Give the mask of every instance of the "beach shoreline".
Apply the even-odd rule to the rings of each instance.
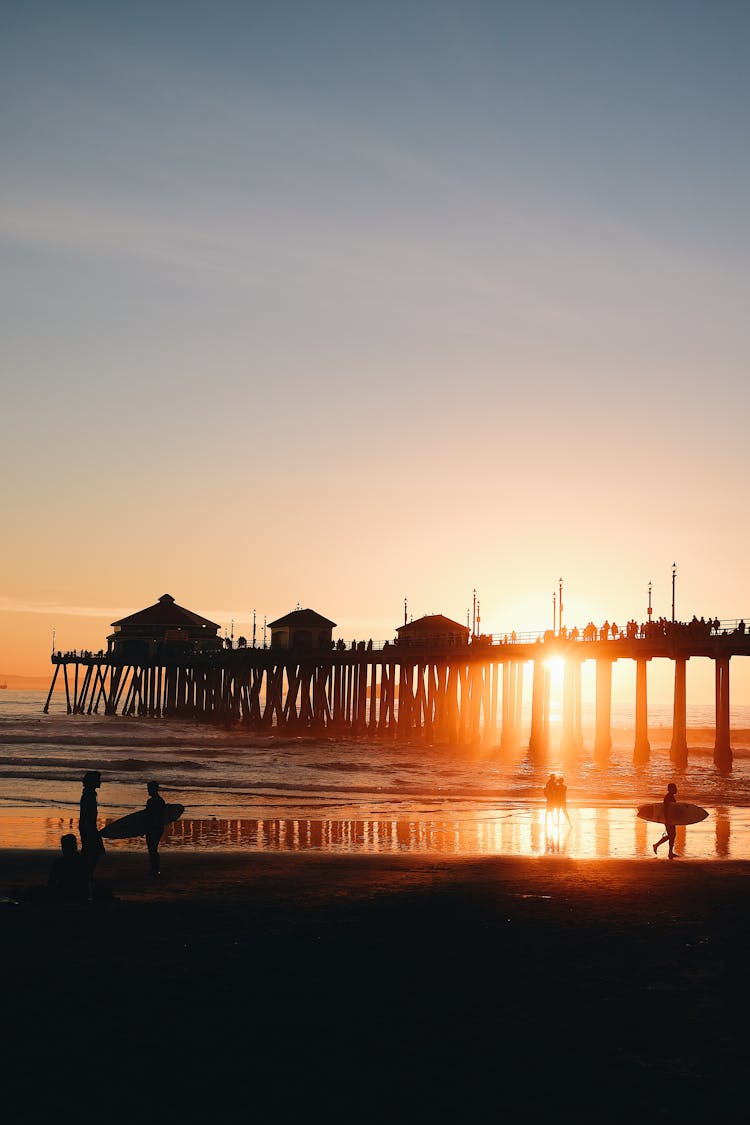
[[[176,856],[207,853],[218,855],[356,855],[384,860],[399,855],[423,856],[434,860],[561,857],[582,861],[606,859],[651,859],[651,846],[661,833],[661,826],[638,818],[634,804],[600,802],[595,805],[569,804],[569,824],[562,816],[548,815],[543,801],[502,802],[477,808],[476,802],[427,802],[392,813],[372,814],[355,805],[322,813],[286,809],[279,815],[261,807],[251,816],[247,809],[217,814],[188,812],[166,828],[162,843],[163,854]],[[746,807],[709,806],[703,822],[678,829],[677,848],[692,861],[750,860],[750,816]],[[0,808],[0,848],[12,851],[57,850],[61,836],[77,829],[77,809]],[[138,837],[106,841],[107,854],[143,853],[146,841]],[[100,828],[117,817],[100,817]]]

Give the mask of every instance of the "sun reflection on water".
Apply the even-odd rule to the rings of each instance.
[[[562,856],[576,859],[653,858],[651,845],[661,834],[660,826],[637,819],[634,808],[599,806],[570,808],[571,824],[537,806],[518,808],[500,808],[490,813],[465,813],[459,817],[406,816],[397,818],[336,818],[274,817],[184,818],[168,827],[163,846],[191,850],[232,850],[384,855],[405,854],[462,857],[499,856]],[[750,859],[750,810],[716,807],[702,824],[678,829],[677,849],[681,856],[704,859]],[[75,817],[17,815],[0,815],[0,847],[57,849],[61,835],[76,828]],[[138,850],[146,847],[144,840],[106,841],[107,851]]]

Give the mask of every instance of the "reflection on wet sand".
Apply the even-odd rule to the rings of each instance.
[[[610,823],[607,808],[598,808],[595,810],[594,827],[594,841],[595,853],[597,858],[607,858],[610,854]]]
[[[728,858],[730,854],[730,821],[729,810],[724,807],[718,807],[715,811],[715,848],[717,857]]]
[[[405,853],[461,857],[498,855],[521,856],[561,855],[576,859],[620,857],[653,858],[651,845],[659,833],[659,826],[637,819],[634,809],[598,806],[571,809],[572,825],[546,816],[543,808],[529,807],[465,814],[457,818],[420,816],[393,818],[184,818],[166,828],[164,846],[194,849],[383,854]],[[747,809],[719,807],[703,823],[678,830],[677,847],[681,857],[750,859],[750,828]],[[61,835],[76,828],[71,817],[40,817],[33,815],[0,816],[0,847],[58,849]],[[108,851],[146,847],[144,840],[107,841]]]

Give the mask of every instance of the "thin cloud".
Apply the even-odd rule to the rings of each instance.
[[[143,606],[123,606],[111,607],[76,605],[70,605],[54,602],[18,599],[0,595],[0,613],[18,613],[35,614],[51,617],[73,617],[106,619],[110,623],[135,612]],[[247,618],[247,611],[218,610],[206,611],[196,610],[200,615],[217,622],[239,621]]]
[[[135,611],[131,608],[115,607],[113,608],[76,605],[67,605],[59,603],[19,599],[12,598],[0,595],[0,612],[11,613],[27,613],[43,615],[106,618],[115,619]]]

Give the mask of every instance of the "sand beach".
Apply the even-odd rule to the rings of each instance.
[[[7,1072],[37,1121],[44,1116],[130,1120],[134,1113],[193,1121],[226,1114],[292,1121],[313,1116],[351,1120],[632,1120],[642,1114],[656,1120],[698,1120],[744,1096],[744,1065],[747,1046],[749,863],[507,858],[452,860],[399,855],[389,857],[165,852],[162,877],[149,878],[143,853],[110,853],[102,863],[99,881],[115,890],[116,900],[88,906],[8,905],[1,908]],[[0,891],[44,881],[52,852],[12,850],[0,852]]]

